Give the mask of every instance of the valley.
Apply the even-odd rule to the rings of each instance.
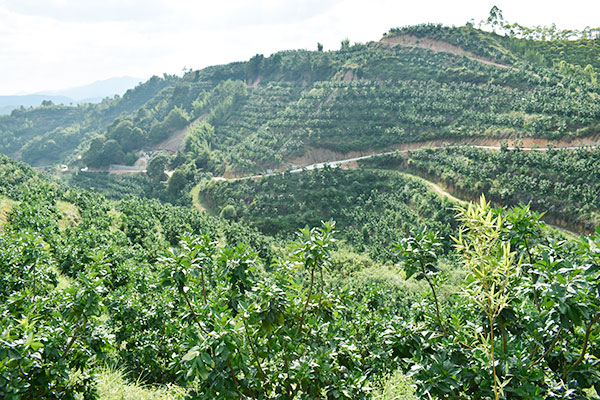
[[[424,24],[390,29],[380,40],[351,44],[346,38],[337,50],[283,50],[237,62],[153,78],[98,104],[58,105],[47,102],[38,107],[20,108],[0,117],[0,352],[0,397],[8,399],[368,399],[597,399],[600,390],[600,50],[598,30],[560,31],[556,26],[528,28],[499,19],[493,8],[486,28]]]

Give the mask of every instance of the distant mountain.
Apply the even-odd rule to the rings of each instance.
[[[97,81],[88,85],[60,90],[40,92],[28,95],[0,96],[0,114],[8,114],[14,109],[21,106],[28,107],[37,107],[45,100],[51,101],[55,104],[64,104],[66,105],[80,103],[97,103],[106,97],[112,97],[116,94],[121,95],[138,84],[142,79],[126,76]]]
[[[36,107],[41,105],[42,101],[47,100],[51,101],[56,104],[63,103],[67,105],[75,101],[71,98],[66,96],[42,94],[32,94],[30,95],[0,96],[0,114],[9,114],[12,110],[21,106],[27,107]]]
[[[142,79],[128,76],[121,77],[116,77],[103,80],[97,81],[88,85],[61,90],[55,91],[49,91],[37,93],[39,95],[66,96],[78,102],[97,102],[108,96],[112,97],[116,94],[122,95],[127,90],[134,87],[143,80]],[[91,101],[97,99],[97,101]]]

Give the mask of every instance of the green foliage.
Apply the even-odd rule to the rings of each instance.
[[[100,195],[51,182],[22,165],[0,157],[0,189],[14,201],[0,237],[0,316],[0,397],[5,398],[95,398],[95,369],[105,364],[118,365],[144,382],[182,384],[189,398],[287,398],[365,399],[390,394],[412,397],[411,384],[415,384],[415,395],[442,398],[583,398],[591,388],[600,389],[598,334],[600,318],[600,231],[575,243],[548,238],[540,216],[524,206],[509,210],[492,208],[486,201],[459,209],[460,230],[454,230],[448,203],[429,193],[423,185],[394,172],[325,170],[272,176],[268,179],[210,183],[205,189],[217,206],[235,204],[242,220],[279,210],[285,203],[289,212],[301,209],[300,202],[315,201],[309,208],[341,219],[301,230],[289,247],[283,239],[272,240],[247,226],[155,200],[133,198],[110,202]],[[394,270],[353,251],[360,245],[380,259],[403,257],[407,281]],[[60,211],[68,206],[79,213],[79,222],[59,229]],[[456,237],[458,257],[449,251],[448,242],[436,236],[435,231]],[[334,226],[347,241],[336,248]],[[462,270],[470,272],[463,283]],[[393,373],[382,389],[380,383]]]
[[[494,325],[496,320],[508,306],[510,297],[509,288],[516,270],[520,269],[520,261],[515,264],[515,252],[511,252],[510,242],[502,242],[501,238],[504,221],[501,215],[495,215],[482,195],[479,206],[471,204],[465,209],[459,208],[459,219],[463,224],[456,242],[458,251],[463,257],[463,263],[470,268],[471,272],[468,278],[466,292],[469,300],[479,307],[486,316],[489,323],[489,335],[481,335],[481,348],[490,360],[493,373],[493,386],[495,398],[499,399],[511,378],[504,380],[499,379],[496,369],[495,354]]]
[[[519,25],[509,25],[496,14],[491,24],[506,31],[506,36],[475,29],[472,24],[461,27],[421,25],[391,30],[383,42],[350,45],[347,39],[339,51],[283,51],[267,57],[257,55],[248,61],[187,72],[183,78],[168,76],[153,78],[122,96],[99,104],[73,107],[49,105],[29,110],[15,110],[12,115],[0,118],[0,152],[21,154],[26,161],[41,164],[67,159],[75,162],[78,153],[83,152],[83,162],[92,167],[105,167],[112,163],[133,162],[135,150],[153,146],[201,118],[215,130],[209,135],[202,134],[190,141],[185,154],[187,161],[194,161],[199,169],[214,172],[252,172],[279,167],[314,147],[344,152],[386,148],[400,143],[438,139],[463,139],[475,137],[541,137],[550,139],[594,134],[598,126],[598,41],[591,38],[598,32],[588,29],[578,34],[581,39],[569,40],[556,29],[532,29],[543,36],[532,36]],[[468,57],[447,52],[393,45],[396,35],[411,35],[453,45],[468,52]],[[487,64],[489,60],[511,65],[507,67]]]
[[[125,155],[120,144],[115,139],[106,139],[100,136],[93,139],[88,150],[82,158],[85,164],[91,167],[106,167],[112,164],[120,164],[124,162]]]
[[[590,267],[591,248],[585,244],[594,242],[594,238],[580,242],[581,250],[579,255],[565,248],[564,242],[546,241],[532,234],[540,228],[539,216],[532,215],[524,208],[513,211],[493,210],[482,197],[482,203],[459,209],[459,218],[464,225],[456,241],[464,264],[471,269],[470,277],[463,285],[462,296],[455,299],[452,311],[445,311],[449,329],[442,335],[433,335],[424,327],[416,329],[429,340],[415,344],[419,349],[410,372],[422,396],[428,394],[442,398],[465,396],[476,398],[490,397],[531,398],[579,398],[585,394],[584,389],[598,385],[597,360],[593,350],[588,349],[589,338],[599,319],[597,298],[591,299],[587,293],[595,293],[597,286],[589,287],[590,279],[597,279],[597,267]]]
[[[407,279],[414,275],[416,280],[425,279],[430,287],[434,298],[436,317],[440,328],[445,331],[440,315],[439,303],[435,287],[440,284],[440,274],[441,270],[437,267],[438,257],[442,245],[441,240],[435,232],[428,231],[424,228],[413,237],[404,238],[401,242],[395,245],[398,252],[403,263]]]
[[[206,231],[227,233],[226,242],[237,249],[241,240],[249,242],[252,249],[271,258],[271,245],[251,229],[222,221],[185,208],[164,205],[157,201],[129,200],[110,205],[101,195],[65,188],[46,181],[23,165],[2,159],[4,165],[1,186],[6,194],[23,201],[14,202],[0,238],[2,249],[0,263],[7,278],[0,292],[1,302],[3,342],[0,357],[3,387],[26,398],[52,397],[60,393],[67,398],[78,393],[91,396],[94,391],[93,370],[107,355],[105,343],[113,345],[108,355],[112,363],[117,363],[145,380],[153,382],[175,381],[177,372],[172,365],[172,354],[183,354],[185,320],[174,319],[180,306],[175,293],[160,286],[160,272],[155,266],[158,255],[171,243],[176,244],[184,233],[200,234]],[[56,206],[59,201],[62,208],[68,204],[80,214],[79,223],[59,231],[58,222],[61,217]],[[21,360],[24,372],[31,380],[23,380],[10,358]],[[33,342],[22,339],[33,335]],[[45,345],[40,351],[37,341]],[[46,375],[55,370],[57,375]]]
[[[155,96],[164,88],[175,83],[180,78],[166,75],[162,78],[154,77],[126,93],[122,97],[108,98],[98,104],[81,104],[76,106],[54,105],[49,104],[35,108],[14,110],[10,115],[0,116],[0,152],[6,154],[15,154],[21,150],[23,159],[31,163],[46,165],[75,159],[75,152],[88,145],[85,143],[98,134],[104,132],[109,125],[121,114],[132,114]],[[106,165],[93,159],[91,165]],[[116,122],[122,121],[119,117]],[[124,137],[124,141],[130,140]],[[124,149],[128,146],[124,143]]]
[[[304,271],[310,275],[308,287],[290,273],[290,264],[282,263],[268,276],[258,271],[255,258],[241,247],[222,249],[211,257],[213,250],[206,251],[206,241],[184,238],[180,255],[170,252],[161,260],[167,267],[165,275],[185,299],[188,313],[192,316],[189,331],[189,350],[179,361],[185,379],[199,383],[194,398],[235,398],[247,396],[255,398],[270,397],[277,394],[290,398],[369,398],[364,375],[383,367],[380,360],[369,356],[369,351],[352,333],[367,327],[345,325],[355,313],[349,306],[351,299],[347,292],[336,293],[328,290],[322,281],[317,293],[314,275],[329,263],[329,245],[332,240],[334,223],[325,223],[321,229],[303,229],[293,247],[294,258],[300,262]],[[216,263],[217,275],[224,278],[210,284],[206,298],[192,280],[201,265],[210,265],[211,258]],[[202,262],[198,257],[202,253]]]
[[[233,205],[229,204],[222,208],[222,209],[219,215],[222,218],[230,220],[234,220],[236,218],[237,214],[235,207]]]
[[[267,234],[288,236],[299,226],[314,226],[322,220],[336,219],[342,235],[358,252],[367,251],[373,259],[388,260],[393,258],[392,244],[401,240],[405,234],[424,224],[442,233],[448,239],[454,225],[450,203],[429,191],[422,183],[399,174],[374,171],[324,169],[297,173],[287,173],[264,177],[259,180],[244,180],[227,182],[213,181],[202,188],[201,192],[210,208],[217,211],[228,205],[234,206],[239,219]]]
[[[167,180],[167,175],[165,174],[165,170],[168,164],[168,156],[161,152],[160,152],[153,155],[148,162],[147,167],[147,175],[156,185],[163,181]]]
[[[167,192],[172,195],[175,196],[179,194],[187,184],[187,179],[186,175],[184,171],[180,169],[176,169],[169,178],[167,184]]]
[[[125,175],[121,176],[115,175],[111,175],[107,172],[79,172],[69,175],[65,180],[71,185],[85,190],[92,191],[104,194],[107,198],[116,200],[124,198],[128,196],[141,197],[152,197],[154,185],[145,176],[139,175]]]
[[[474,200],[484,192],[489,199],[504,205],[530,204],[531,209],[544,213],[549,221],[584,232],[592,232],[600,221],[598,213],[600,205],[596,194],[600,188],[598,161],[600,151],[591,149],[582,148],[578,150],[562,150],[550,148],[546,151],[490,151],[469,147],[453,147],[442,149],[413,151],[406,157],[395,156],[367,160],[365,164],[379,167],[407,169],[423,175],[442,184],[452,192]]]
[[[115,120],[111,126],[109,126],[107,133],[107,138],[114,139],[120,144],[122,151],[127,152],[138,148],[144,137],[142,130],[139,128],[134,126],[132,120],[123,120],[118,122],[118,124],[114,125],[118,120]]]
[[[55,263],[50,251],[50,245],[36,234],[15,233],[0,237],[2,252],[0,256],[0,268],[3,276],[7,278],[0,294],[0,333],[0,395],[6,399],[35,398],[49,398],[74,399],[78,393],[85,398],[94,398],[93,360],[103,358],[106,349],[107,335],[99,328],[98,319],[102,310],[102,296],[106,293],[102,280],[94,276],[79,276],[78,280],[65,289],[58,289]]]
[[[21,199],[24,186],[24,184],[32,179],[35,175],[34,171],[25,164],[16,162],[5,156],[0,153],[0,182],[3,182],[0,186],[0,194],[17,199]]]

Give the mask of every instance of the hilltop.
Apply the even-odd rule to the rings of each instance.
[[[381,40],[362,44],[343,41],[340,50],[324,51],[292,50],[279,52],[267,57],[258,54],[250,60],[186,72],[183,77],[170,76],[156,77],[130,90],[122,97],[106,100],[101,104],[72,107],[48,105],[28,110],[16,110],[9,116],[0,117],[0,151],[36,165],[73,162],[82,155],[84,164],[93,167],[135,163],[138,149],[153,148],[203,115],[207,116],[203,124],[187,131],[188,141],[178,140],[169,150],[179,149],[200,168],[217,173],[238,173],[253,172],[290,165],[311,149],[324,149],[341,153],[375,151],[403,143],[442,139],[467,141],[473,138],[539,138],[547,141],[593,136],[600,131],[600,103],[598,99],[598,68],[599,40],[588,37],[570,41],[559,36],[551,40],[497,34],[467,26],[422,25],[389,30]]]

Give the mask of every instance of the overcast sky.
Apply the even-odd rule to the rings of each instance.
[[[519,0],[441,0],[437,1],[375,0],[194,0],[0,0],[0,95],[19,94],[73,87],[112,77],[128,75],[146,79],[164,73],[181,74],[183,67],[197,69],[211,65],[244,60],[258,53],[267,55],[280,50],[303,48],[316,49],[317,42],[323,43],[326,49],[337,49],[345,37],[353,43],[378,40],[389,28],[427,22],[461,25],[472,19],[477,22],[486,18],[492,6],[497,5],[502,11],[506,20],[530,26],[556,24],[562,28],[579,28],[600,25],[600,0],[547,1]]]

